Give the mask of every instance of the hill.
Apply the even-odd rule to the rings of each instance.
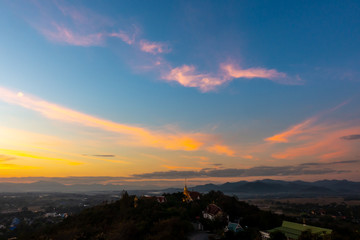
[[[81,239],[94,240],[107,239],[111,240],[120,239],[125,240],[129,239],[162,240],[168,239],[179,240],[186,239],[193,230],[192,222],[201,222],[205,229],[215,232],[219,231],[222,232],[227,224],[227,218],[216,218],[215,222],[203,218],[202,213],[210,203],[216,203],[228,216],[231,221],[235,221],[241,219],[241,223],[248,228],[241,234],[256,237],[259,229],[269,229],[281,224],[282,218],[272,213],[259,210],[259,209],[244,202],[240,202],[236,198],[227,196],[219,192],[213,191],[202,196],[200,200],[188,203],[182,201],[183,193],[164,194],[167,200],[164,204],[157,202],[156,199],[147,197],[140,197],[138,201],[134,202],[134,196],[129,196],[127,193],[123,194],[122,198],[114,203],[104,204],[91,208],[85,210],[79,214],[68,217],[62,222],[58,224],[49,226],[45,228],[41,227],[32,226],[26,229],[19,227],[18,231],[18,239],[34,240],[51,239],[56,240]]]

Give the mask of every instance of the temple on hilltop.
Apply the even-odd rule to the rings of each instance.
[[[198,192],[193,191],[189,191],[186,184],[186,180],[185,183],[184,188],[183,195],[184,193],[183,202],[187,202],[187,203],[191,202],[195,200],[200,200],[200,193]]]

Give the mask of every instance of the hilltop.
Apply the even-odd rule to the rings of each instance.
[[[161,204],[153,198],[149,197],[140,197],[138,201],[134,202],[135,197],[124,193],[119,201],[111,203],[105,203],[85,210],[80,213],[69,217],[60,223],[49,227],[36,229],[32,228],[19,230],[18,239],[34,239],[38,240],[45,239],[63,240],[74,239],[90,239],[88,240],[113,239],[145,239],[149,240],[162,239],[186,239],[194,229],[192,224],[197,222],[202,224],[204,228],[210,230],[215,233],[222,232],[227,223],[227,218],[220,218],[213,221],[203,218],[202,213],[210,203],[216,203],[223,212],[227,214],[230,221],[240,221],[247,228],[242,234],[248,238],[257,237],[259,229],[269,229],[280,225],[282,218],[275,214],[261,210],[244,202],[239,201],[234,197],[230,197],[218,192],[213,191],[209,193],[201,196],[201,199],[188,203],[183,201],[183,193],[165,194],[166,202]]]

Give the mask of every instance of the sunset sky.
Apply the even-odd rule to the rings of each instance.
[[[52,178],[64,183],[125,183],[182,184],[185,178],[194,183],[265,179],[303,180],[336,179],[360,180],[360,1],[106,1],[8,1],[0,1],[0,181],[33,181]]]

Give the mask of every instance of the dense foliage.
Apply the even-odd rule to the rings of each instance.
[[[183,202],[183,193],[164,194],[167,201],[161,204],[155,198],[141,197],[135,202],[135,197],[124,193],[121,198],[115,202],[109,203],[105,202],[92,208],[85,209],[81,213],[70,216],[59,223],[55,224],[39,222],[35,222],[30,225],[20,224],[14,232],[19,240],[25,239],[48,240],[108,240],[123,239],[168,240],[187,239],[194,230],[194,225],[201,225],[218,239],[235,239],[256,240],[261,238],[258,230],[266,230],[280,226],[283,220],[297,221],[295,217],[289,217],[275,214],[269,211],[263,211],[256,207],[239,200],[235,197],[227,196],[220,192],[211,191],[207,194],[202,195],[200,200],[196,200],[192,202]],[[322,221],[314,225],[333,229],[332,240],[360,239],[359,233],[355,228],[351,229],[347,222],[343,223],[333,217],[328,219],[318,219]],[[213,221],[203,218],[203,212],[210,203],[216,204],[225,213]],[[223,232],[229,221],[241,224],[244,230],[237,233],[229,231]],[[284,235],[279,232],[271,235],[271,239],[284,240]],[[320,239],[305,232],[301,237],[305,239]]]
[[[137,202],[137,207],[134,206],[134,196],[129,196],[127,193],[123,194],[122,198],[114,203],[104,204],[91,208],[85,210],[79,214],[66,218],[63,222],[47,228],[42,228],[36,232],[32,231],[25,231],[19,234],[19,239],[40,239],[67,240],[72,239],[76,240],[85,239],[93,240],[110,239],[146,239],[150,240],[165,239],[186,239],[193,229],[191,222],[201,222],[206,229],[216,233],[222,233],[227,223],[227,219],[218,219],[211,221],[202,217],[202,212],[208,204],[213,203],[217,204],[224,212],[228,214],[231,221],[240,221],[241,225],[246,226],[246,231],[240,233],[247,239],[251,239],[258,234],[258,229],[268,229],[277,226],[281,224],[281,218],[277,215],[259,210],[258,208],[239,201],[234,197],[225,196],[223,193],[213,191],[202,196],[200,200],[188,203],[182,201],[183,193],[165,194],[167,201],[166,203],[158,203],[156,199],[146,198],[140,198]]]

